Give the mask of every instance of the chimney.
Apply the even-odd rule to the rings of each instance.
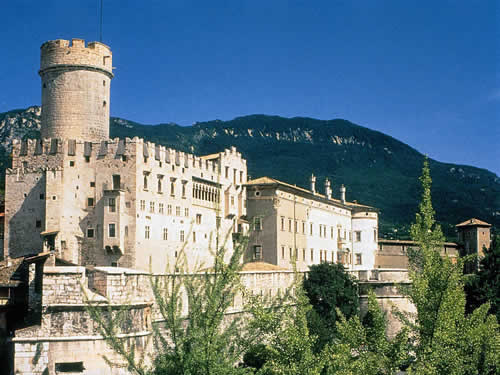
[[[328,178],[326,178],[325,181],[325,194],[328,200],[332,198],[332,193],[331,186],[330,182]]]
[[[311,188],[310,190],[315,194],[316,192],[315,187],[316,177],[312,173],[310,180]]]
[[[345,197],[346,189],[344,185],[342,184],[340,188],[340,199],[343,204],[345,204],[346,201]]]

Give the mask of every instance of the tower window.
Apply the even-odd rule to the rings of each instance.
[[[103,85],[105,88],[106,84],[106,81],[104,79],[103,81]]]
[[[94,229],[92,228],[88,228],[87,231],[87,237],[89,238],[93,238],[94,236]]]
[[[106,107],[107,103],[106,101],[103,101],[103,107]]]
[[[47,87],[45,82],[43,85],[43,88],[46,88]]]

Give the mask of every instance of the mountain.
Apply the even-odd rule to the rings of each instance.
[[[424,156],[409,146],[385,134],[339,119],[327,121],[301,117],[291,118],[261,115],[250,115],[227,121],[215,120],[184,127],[174,124],[144,125],[119,118],[112,118],[110,124],[111,137],[143,137],[150,141],[184,151],[201,155],[217,152],[232,145],[236,146],[247,160],[249,173],[252,177],[269,176],[307,188],[309,177],[313,172],[317,177],[317,190],[323,193],[323,182],[327,176],[332,182],[333,195],[337,197],[340,185],[344,184],[347,189],[347,199],[374,206],[380,209],[381,233],[397,238],[406,238],[420,199],[420,184],[418,180]],[[455,236],[454,225],[471,217],[476,217],[500,227],[500,178],[490,171],[470,166],[451,164],[430,160],[431,174],[433,181],[433,201],[437,219],[450,239]],[[12,138],[35,137],[39,134],[40,117],[40,107],[31,107],[25,110],[16,110],[0,114],[0,168],[6,168]]]

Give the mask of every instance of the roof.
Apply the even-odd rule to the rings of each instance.
[[[11,280],[14,274],[23,262],[24,258],[13,258],[0,262],[0,287],[14,287],[19,284],[19,280]]]
[[[477,226],[484,226],[491,227],[491,224],[485,222],[475,218],[472,218],[468,220],[456,225],[456,227]]]
[[[265,176],[259,178],[248,181],[244,186],[272,185],[280,185],[292,189],[296,190],[300,192],[308,195],[312,198],[320,199],[329,203],[346,206],[350,208],[358,208],[372,210],[378,210],[373,207],[352,202],[348,202],[342,203],[340,200],[331,198],[329,200],[324,194],[314,193],[311,191],[298,186],[289,184],[285,182]]]
[[[251,262],[243,265],[242,271],[288,271],[288,269],[284,268],[265,262]]]

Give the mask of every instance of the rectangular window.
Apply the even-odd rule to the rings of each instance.
[[[92,228],[87,228],[87,237],[89,238],[93,238],[94,236],[94,229]]]
[[[144,238],[146,239],[150,239],[151,232],[150,231],[150,226],[145,226]]]
[[[338,231],[338,240],[342,239],[341,238],[341,229],[339,226]]]
[[[183,242],[185,241],[185,234],[184,230],[181,230],[180,233],[180,241]]]
[[[193,232],[192,235],[193,243],[196,243],[196,232]]]
[[[180,206],[176,206],[176,216],[181,216],[181,208]]]
[[[282,259],[286,258],[285,257],[285,246],[282,246],[281,248],[282,252],[281,256],[282,254]]]
[[[293,251],[291,247],[289,249],[289,258],[292,259],[293,255]]]
[[[313,223],[311,223],[310,226],[310,235],[313,236]]]
[[[261,245],[254,245],[254,250],[253,259],[256,260],[261,260],[263,258],[262,247]]]
[[[330,236],[331,234],[331,239],[335,238],[334,237],[334,227],[331,227],[331,229],[330,233],[331,231]]]
[[[378,230],[374,229],[374,242],[377,242],[377,231]]]
[[[235,201],[234,196],[231,196],[231,207],[234,207],[235,203]]]
[[[320,263],[323,262],[323,252],[324,251],[320,250]]]
[[[229,177],[229,168],[227,165],[225,168],[225,178],[228,179]]]
[[[361,265],[362,263],[362,254],[356,254],[356,265]]]
[[[352,233],[353,232],[349,231],[349,241],[352,241]]]
[[[185,208],[184,212],[184,216],[187,217],[189,217],[189,208]]]
[[[172,205],[169,204],[167,207],[167,213],[168,215],[172,215]]]
[[[239,182],[242,183],[243,183],[243,171],[240,171],[239,174]]]
[[[304,262],[305,260],[306,262],[306,249],[303,249],[303,258],[302,256]]]
[[[310,259],[312,263],[314,260],[314,249],[311,248],[310,251]]]
[[[285,218],[283,217],[281,217],[281,230],[284,231],[285,229]]]
[[[140,210],[143,211],[145,210],[145,200],[140,200]]]
[[[298,231],[298,223],[296,220],[294,223],[294,230],[296,234]]]
[[[163,228],[163,240],[166,240],[164,241],[168,240],[168,230],[167,228]]]
[[[341,252],[337,252],[337,263],[343,263],[342,258],[342,254]]]
[[[306,223],[304,222],[302,222],[302,233],[305,234],[306,234]]]
[[[175,195],[175,182],[173,181],[172,180],[170,185],[171,185],[170,189],[171,187],[171,194],[170,194],[173,198]]]
[[[119,190],[120,188],[121,179],[120,175],[113,175],[112,178],[113,190]]]
[[[108,198],[108,202],[109,212],[116,212],[116,202],[115,198]]]
[[[112,238],[116,237],[116,225],[114,223],[110,223],[108,226],[108,237]]]
[[[162,177],[158,177],[157,182],[157,189],[158,193],[162,193]]]
[[[355,231],[355,241],[357,242],[361,242],[361,231]]]
[[[202,222],[202,214],[196,214],[196,224],[201,224]]]
[[[154,202],[150,202],[150,206],[149,211],[150,213],[154,213],[155,211],[155,204]]]
[[[163,203],[159,203],[159,213],[162,214],[164,213],[164,205]]]
[[[90,187],[95,187],[95,182],[93,181],[91,182],[90,183]]]
[[[288,231],[291,232],[292,232],[292,219],[288,219]]]
[[[88,199],[87,197],[87,207],[94,207],[94,199],[93,197],[89,197]]]
[[[254,220],[254,227],[256,231],[261,231],[262,229],[262,222],[260,217],[255,217]]]

